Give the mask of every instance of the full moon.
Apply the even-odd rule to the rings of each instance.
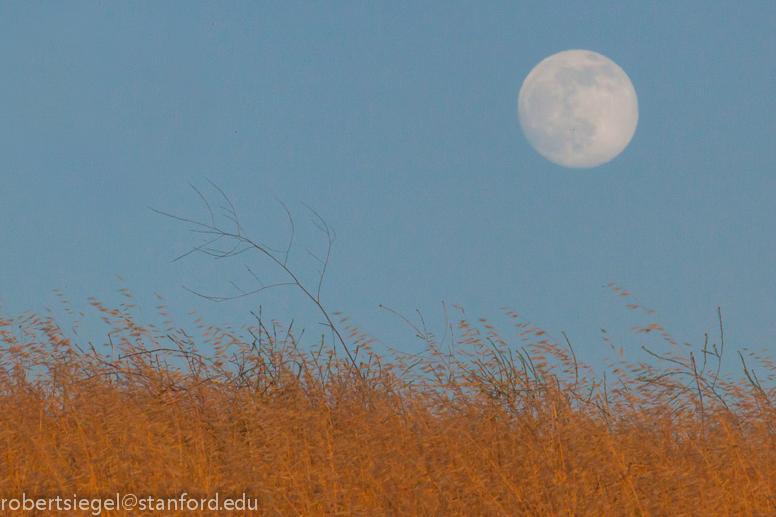
[[[548,57],[533,68],[524,81],[518,96],[518,113],[521,126],[528,141],[542,156],[559,165],[572,168],[591,168],[610,161],[624,150],[634,135],[638,120],[638,102],[634,88],[627,74],[615,63],[603,55],[588,50],[568,50]]]

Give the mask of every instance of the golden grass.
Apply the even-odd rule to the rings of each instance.
[[[200,347],[182,330],[146,328],[136,325],[128,309],[110,310],[94,302],[112,329],[100,349],[66,339],[54,320],[32,315],[0,320],[0,487],[1,497],[112,497],[115,493],[177,498],[185,491],[192,497],[246,497],[258,500],[259,510],[251,515],[398,515],[402,516],[581,515],[776,515],[773,392],[763,388],[748,368],[742,382],[728,382],[716,372],[677,355],[662,357],[668,369],[622,364],[611,368],[606,383],[574,358],[569,347],[551,343],[539,329],[525,329],[533,344],[517,349],[504,342],[487,321],[472,325],[463,319],[441,342],[421,331],[429,347],[424,354],[379,356],[365,345],[366,336],[343,321],[359,368],[322,343],[303,352],[289,329],[260,322],[240,330],[249,340],[228,329],[203,327]],[[137,515],[143,512],[105,512],[104,515]],[[765,360],[756,366],[774,371]],[[202,356],[203,345],[216,353]]]

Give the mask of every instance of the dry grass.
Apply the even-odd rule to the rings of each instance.
[[[718,370],[675,355],[656,362],[667,369],[623,364],[610,368],[607,384],[574,358],[571,348],[550,342],[539,329],[523,329],[531,344],[518,350],[504,342],[486,320],[474,326],[462,320],[440,341],[418,328],[429,347],[425,354],[382,357],[370,351],[365,334],[341,321],[359,368],[322,343],[303,352],[296,346],[293,333],[277,324],[267,326],[259,319],[239,332],[202,326],[200,347],[182,330],[146,328],[134,324],[129,305],[113,311],[93,302],[112,329],[99,353],[92,346],[67,340],[53,320],[32,315],[0,321],[0,490],[2,497],[110,496],[116,492],[176,498],[185,491],[192,496],[246,496],[259,500],[259,515],[415,515],[419,516],[492,515],[776,515],[773,392],[763,388],[747,366],[742,383],[720,380]],[[720,358],[716,345],[704,348],[703,357]],[[774,366],[763,360],[757,367],[772,371]],[[200,353],[205,347],[216,352],[206,357]]]

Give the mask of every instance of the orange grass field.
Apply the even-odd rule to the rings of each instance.
[[[146,328],[134,324],[129,305],[112,310],[92,301],[112,330],[99,345],[68,340],[53,319],[31,315],[0,321],[0,497],[111,497],[116,493],[158,498],[247,496],[258,509],[252,512],[154,512],[103,510],[102,515],[280,515],[439,516],[776,515],[776,460],[773,391],[762,387],[754,369],[771,374],[775,367],[764,358],[748,364],[741,355],[741,382],[719,376],[722,345],[708,345],[688,357],[665,355],[654,361],[662,370],[646,365],[612,365],[603,379],[575,359],[571,344],[557,345],[538,329],[526,328],[524,346],[506,344],[484,319],[473,325],[462,319],[440,340],[415,328],[428,345],[425,354],[377,356],[360,330],[340,321],[349,353],[321,342],[302,351],[289,328],[260,320],[237,331],[201,326],[200,344],[182,330]],[[90,511],[76,511],[59,515],[89,515]]]

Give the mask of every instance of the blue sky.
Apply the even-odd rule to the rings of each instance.
[[[148,323],[157,323],[155,293],[162,296],[178,327],[192,329],[191,310],[213,324],[250,324],[250,309],[306,329],[308,346],[324,331],[312,307],[298,292],[284,287],[220,305],[191,295],[182,286],[213,295],[237,294],[229,282],[255,289],[245,263],[267,282],[284,280],[278,270],[255,254],[217,263],[203,256],[171,261],[203,241],[186,226],[154,213],[149,207],[202,221],[208,215],[189,182],[216,201],[209,178],[231,198],[250,237],[269,246],[283,247],[290,229],[280,198],[293,214],[297,237],[290,264],[306,284],[315,284],[318,266],[305,249],[324,254],[325,242],[302,203],[314,208],[337,233],[322,290],[322,302],[331,312],[341,311],[386,346],[417,353],[422,345],[408,326],[378,305],[383,304],[415,321],[419,309],[431,331],[444,333],[444,302],[453,321],[459,304],[470,319],[489,318],[508,339],[522,345],[500,307],[507,306],[560,341],[565,330],[580,357],[593,363],[613,354],[601,337],[601,328],[636,361],[643,343],[662,353],[670,348],[659,339],[630,331],[635,325],[662,324],[677,341],[702,345],[704,331],[718,341],[717,306],[722,307],[726,348],[774,349],[776,322],[776,2],[587,2],[572,10],[566,2],[374,2],[284,3],[129,2],[1,3],[0,14],[0,315],[53,311],[64,328],[72,327],[53,289],[60,289],[73,307],[89,316],[80,332],[96,344],[106,339],[87,299],[93,296],[114,307],[123,301],[118,289],[129,288]],[[534,152],[522,134],[517,115],[517,94],[526,75],[544,58],[567,49],[589,49],[611,58],[629,75],[639,99],[639,124],[631,144],[613,161],[593,169],[565,169]],[[639,298],[626,300],[604,286],[615,281]],[[656,311],[651,316],[625,307],[636,302]]]

